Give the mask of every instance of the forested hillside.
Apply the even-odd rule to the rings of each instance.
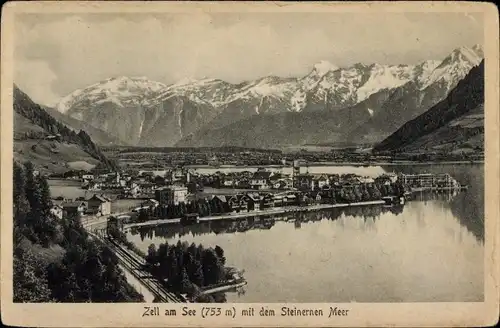
[[[92,138],[93,142],[100,146],[109,145],[127,145],[127,142],[114,137],[102,130],[97,128],[86,122],[78,120],[62,113],[52,108],[48,107],[44,107],[47,113],[49,114],[58,121],[66,125],[71,129],[76,131],[83,130]]]
[[[78,218],[59,220],[50,213],[51,204],[49,188],[44,176],[36,175],[32,163],[26,163],[24,167],[14,162],[13,181],[13,209],[14,213],[13,250],[13,286],[14,302],[142,302],[143,298],[127,281],[118,264],[118,260],[112,251],[104,245],[92,239],[82,227]]]
[[[13,105],[14,109],[14,137],[15,141],[29,143],[34,140],[46,140],[47,136],[60,134],[57,141],[66,144],[75,145],[86,153],[92,158],[111,168],[115,168],[117,166],[106,157],[96,145],[85,131],[81,130],[77,133],[55,119],[49,114],[39,105],[33,102],[27,95],[14,85],[14,101]],[[37,142],[32,146],[31,151],[36,150]],[[25,154],[29,148],[22,150]],[[63,152],[64,150],[69,147],[63,147]]]

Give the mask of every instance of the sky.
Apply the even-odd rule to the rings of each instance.
[[[481,14],[447,13],[285,13],[198,13],[157,14],[21,14],[15,19],[14,82],[35,101],[51,107],[62,97],[75,90],[114,76],[145,76],[152,80],[168,84],[184,79],[217,78],[233,83],[237,83],[269,75],[287,77],[307,75],[316,63],[325,60],[342,68],[357,63],[412,64],[431,59],[443,59],[455,48],[483,43],[483,23]]]

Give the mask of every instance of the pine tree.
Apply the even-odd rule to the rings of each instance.
[[[187,272],[185,268],[182,268],[180,275],[180,279],[181,289],[182,292],[186,292],[190,289],[191,285]]]
[[[196,259],[193,263],[193,271],[192,282],[198,286],[200,286],[198,287],[204,286],[204,277],[201,263],[197,260]]]
[[[224,256],[224,251],[220,246],[216,245],[215,250],[216,255],[223,265],[225,265],[226,262],[226,258]]]
[[[149,264],[153,264],[153,265],[157,263],[157,255],[156,248],[155,244],[150,244],[148,248],[148,253],[146,259],[146,260]]]
[[[174,248],[171,248],[169,251],[166,263],[168,263],[167,278],[170,282],[175,282],[178,277],[179,273],[179,269],[177,260],[177,256]]]

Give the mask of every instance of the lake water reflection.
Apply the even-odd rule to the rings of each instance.
[[[203,244],[208,247],[218,245],[224,249],[228,264],[245,270],[245,276],[248,282],[243,293],[226,293],[228,302],[356,302],[483,301],[484,220],[483,169],[482,165],[442,166],[390,167],[390,171],[416,172],[449,172],[463,184],[469,184],[469,190],[456,194],[421,195],[401,208],[387,208],[382,206],[331,210],[284,217],[264,218],[252,218],[242,221],[215,222],[186,227],[170,225],[132,230],[127,237],[144,250],[152,243],[159,244],[165,242],[174,243],[178,240]]]

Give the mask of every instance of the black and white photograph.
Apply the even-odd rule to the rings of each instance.
[[[2,172],[8,164],[11,183],[2,177],[2,221],[12,221],[11,230],[2,229],[3,237],[12,235],[11,303],[143,303],[136,317],[169,309],[165,303],[182,303],[182,307],[209,302],[214,309],[233,305],[235,322],[261,316],[287,317],[290,324],[319,313],[308,303],[336,304],[321,315],[349,316],[349,304],[446,303],[482,303],[487,301],[487,275],[498,279],[497,263],[485,264],[498,229],[486,232],[488,188],[497,196],[498,173],[487,179],[485,165],[494,153],[487,155],[485,123],[496,124],[498,103],[485,101],[486,87],[498,88],[498,77],[488,86],[484,77],[489,68],[498,64],[498,39],[486,38],[485,6],[446,11],[388,10],[292,11],[278,6],[273,10],[226,10],[222,3],[197,7],[185,2],[185,10],[106,10],[26,11],[13,13],[10,35],[10,80],[1,87],[8,90],[9,103],[2,102],[2,129],[12,123],[12,139],[2,138]],[[246,303],[280,304],[274,308],[239,306]],[[11,158],[4,158],[5,142],[12,148]],[[181,306],[164,314],[181,316]],[[11,217],[4,217],[4,207],[12,208]],[[487,41],[494,54],[487,58]],[[13,204],[4,203],[7,192]]]

